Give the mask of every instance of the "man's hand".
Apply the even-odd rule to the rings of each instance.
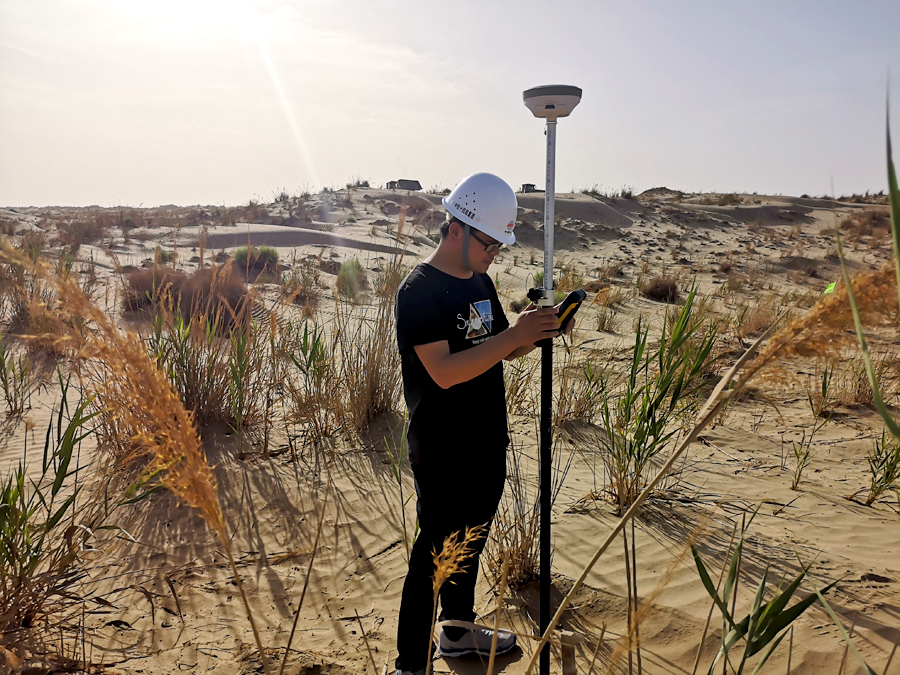
[[[511,328],[515,333],[520,346],[529,346],[542,339],[555,337],[560,334],[557,314],[558,308],[554,307],[540,308],[535,308],[531,306],[517,315]]]

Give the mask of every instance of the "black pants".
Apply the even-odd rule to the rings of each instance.
[[[465,460],[457,455],[455,462],[413,467],[415,482],[420,531],[411,551],[409,569],[403,588],[399,616],[397,646],[399,654],[395,664],[398,669],[413,671],[425,668],[431,636],[431,621],[433,609],[433,597],[434,551],[440,552],[445,538],[468,527],[485,526],[485,532],[474,547],[476,554],[463,563],[461,570],[444,583],[440,591],[441,619],[474,621],[474,596],[480,555],[486,542],[487,532],[498,507],[506,477],[505,449],[495,447],[477,455],[471,453]]]

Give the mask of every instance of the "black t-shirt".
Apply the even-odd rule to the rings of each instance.
[[[479,459],[484,452],[503,454],[509,442],[502,365],[500,361],[484,373],[468,381],[443,389],[434,382],[414,350],[414,346],[447,340],[450,353],[456,353],[480,344],[508,328],[509,324],[499,301],[495,287],[487,274],[474,273],[470,279],[461,279],[445,273],[426,263],[419,263],[399,286],[396,305],[397,333],[405,397],[409,413],[408,436],[410,459],[413,466],[448,466]]]

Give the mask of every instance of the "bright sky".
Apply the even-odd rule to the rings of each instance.
[[[543,185],[544,127],[522,104],[522,90],[542,84],[574,84],[585,91],[580,106],[558,125],[557,189],[667,186],[690,191],[748,191],[800,195],[857,192],[885,189],[885,106],[888,71],[900,72],[900,2],[829,1],[679,2],[457,0],[439,3],[426,0],[302,0],[0,0],[0,205],[76,205],[241,204],[254,197],[267,200],[283,188],[291,192],[341,186],[358,177],[379,184],[398,178],[416,178],[426,187],[449,187],[476,170],[498,173],[517,188],[523,181]],[[900,97],[895,92],[892,119],[896,139],[900,139]]]

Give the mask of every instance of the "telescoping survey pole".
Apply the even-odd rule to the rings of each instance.
[[[568,116],[581,99],[582,89],[566,85],[547,85],[526,90],[523,94],[524,103],[536,117],[546,119],[546,185],[544,207],[544,242],[543,289],[535,305],[551,308],[555,303],[553,264],[554,240],[556,124],[558,118]],[[552,410],[552,340],[544,340],[540,342],[542,350],[541,375],[540,467],[539,481],[540,501],[540,597],[539,621],[541,634],[545,633],[550,622],[551,552],[552,432],[551,428]],[[549,644],[545,644],[540,657],[540,675],[549,675],[550,657]]]

